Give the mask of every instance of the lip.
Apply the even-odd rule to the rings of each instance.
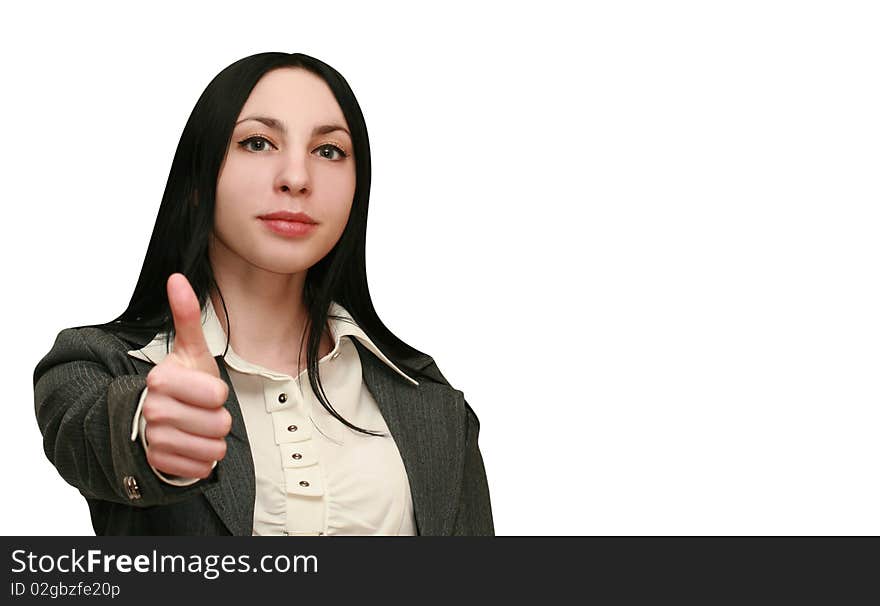
[[[316,229],[318,223],[306,213],[282,210],[259,216],[262,223],[271,231],[276,234],[286,237],[299,237],[307,235]]]
[[[295,212],[284,210],[282,210],[258,216],[259,218],[265,220],[282,221],[295,222],[309,224],[318,224],[315,220],[306,213],[302,212]]]

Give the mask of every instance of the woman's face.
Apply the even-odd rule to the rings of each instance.
[[[254,87],[239,115],[218,177],[214,223],[215,253],[236,256],[247,263],[274,273],[291,274],[306,270],[324,257],[339,240],[350,214],[356,182],[352,140],[341,109],[327,84],[318,76],[302,68],[279,68],[266,73]],[[292,224],[272,222],[259,217],[280,211],[307,213],[317,223],[307,234],[281,235],[270,226],[284,227]]]

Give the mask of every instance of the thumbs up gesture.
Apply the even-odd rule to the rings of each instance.
[[[147,459],[152,466],[163,473],[190,478],[207,478],[215,463],[226,455],[225,437],[231,429],[232,417],[224,405],[228,395],[228,386],[220,376],[217,364],[208,347],[201,325],[201,312],[196,295],[185,276],[176,272],[167,280],[167,293],[175,328],[175,336],[171,352],[147,374],[147,394],[143,404],[142,415],[146,422]]]

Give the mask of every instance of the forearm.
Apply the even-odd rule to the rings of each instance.
[[[37,366],[34,376],[35,412],[43,438],[45,453],[63,478],[87,497],[122,503],[138,507],[166,504],[190,498],[198,493],[202,484],[216,481],[216,474],[201,482],[181,487],[162,482],[150,468],[141,442],[130,440],[131,428],[138,402],[146,384],[145,377],[137,374],[118,374],[127,371],[115,361],[104,359],[100,353],[104,350],[87,341],[77,329],[68,329],[59,334],[53,349]],[[133,477],[138,489],[133,493],[130,488]],[[96,339],[104,338],[92,333],[90,337]]]

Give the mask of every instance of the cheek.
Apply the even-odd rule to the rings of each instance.
[[[253,200],[252,191],[256,188],[259,176],[254,168],[248,168],[245,163],[235,162],[228,162],[220,174],[217,183],[217,199],[223,198],[238,205],[249,200]]]
[[[233,223],[242,221],[256,212],[255,203],[258,199],[255,193],[258,177],[253,170],[249,170],[240,163],[230,162],[225,165],[218,178],[216,191],[215,210],[215,227],[222,223],[228,227]]]
[[[241,211],[237,201],[237,196],[235,192],[224,186],[219,180],[215,200],[214,223],[214,229],[219,232],[229,232],[231,226],[235,224],[238,220],[236,213]]]
[[[347,214],[351,206],[356,186],[356,179],[353,166],[349,169],[344,171],[337,172],[323,182],[322,185],[325,190],[327,195],[323,196],[332,208],[334,214],[339,213]]]
[[[328,223],[332,223],[335,228],[337,236],[341,234],[348,220],[353,203],[353,199],[355,187],[354,177],[349,178],[338,179],[334,182],[331,194],[327,196],[327,204],[324,215]]]

